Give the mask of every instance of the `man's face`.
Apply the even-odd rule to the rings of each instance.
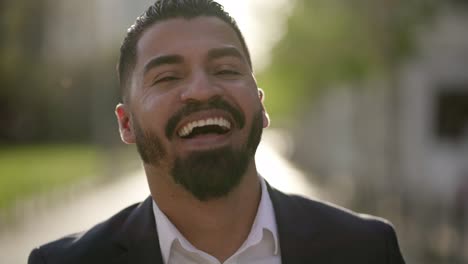
[[[137,44],[136,64],[132,76],[128,99],[125,105],[119,105],[116,110],[122,138],[126,143],[135,143],[145,165],[156,167],[169,173],[175,182],[181,185],[201,200],[223,196],[239,183],[248,166],[253,162],[254,154],[260,138],[262,129],[268,125],[268,119],[261,101],[261,94],[258,89],[240,42],[233,29],[223,21],[214,17],[198,17],[189,20],[177,18],[157,23],[146,30]]]

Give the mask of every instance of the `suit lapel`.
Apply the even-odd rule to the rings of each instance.
[[[281,252],[282,264],[309,263],[315,254],[313,245],[317,242],[317,234],[319,233],[318,224],[315,217],[306,212],[305,208],[301,208],[300,203],[293,202],[297,197],[287,195],[273,188],[267,182],[267,187],[272,201],[276,220]]]
[[[155,222],[155,221],[152,209],[152,198],[150,196],[136,208],[133,211],[129,216],[124,224],[123,223],[122,231],[116,235],[116,243],[125,250],[125,253],[120,256],[117,263],[148,264],[163,264]]]

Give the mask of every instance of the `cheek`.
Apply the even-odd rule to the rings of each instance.
[[[139,106],[143,113],[153,113],[157,110],[162,108],[164,102],[161,97],[158,96],[153,94],[146,94],[142,96],[141,95],[141,99],[139,102]]]
[[[255,81],[251,80],[243,80],[234,83],[229,87],[229,91],[230,95],[236,98],[239,104],[256,102],[254,103],[260,102],[259,99],[258,90]]]
[[[139,101],[139,107],[144,114],[157,119],[168,119],[170,115],[178,104],[178,92],[176,89],[163,93],[158,93],[148,88],[148,91],[142,94]]]
[[[146,87],[138,90],[134,97],[137,98],[138,104],[141,110],[145,112],[153,112],[156,110],[166,109],[168,105],[174,104],[175,100],[179,98],[177,94],[181,92],[177,89],[165,90],[161,91],[153,87]]]
[[[245,110],[250,109],[247,111],[257,111],[257,109],[261,108],[261,102],[260,98],[258,94],[258,89],[254,88],[245,89],[241,90],[242,92],[238,93],[238,101],[242,106]]]
[[[148,132],[155,133],[159,135],[163,135],[163,134],[169,114],[168,110],[171,105],[164,101],[154,97],[147,97],[139,103],[137,112],[139,113],[137,117],[141,125],[144,130],[148,130]]]

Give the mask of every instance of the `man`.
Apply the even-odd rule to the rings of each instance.
[[[135,144],[143,162],[151,194],[144,202],[127,208],[86,232],[69,236],[33,250],[29,258],[30,263],[259,263],[403,263],[393,228],[383,220],[355,214],[346,210],[297,196],[283,194],[266,183],[257,173],[254,156],[263,129],[269,125],[269,119],[262,102],[264,93],[257,87],[247,46],[234,20],[216,3],[209,0],[160,0],[148,9],[129,30],[121,48],[119,74],[123,101],[116,108],[121,138],[127,144]]]

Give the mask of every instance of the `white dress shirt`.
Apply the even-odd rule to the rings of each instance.
[[[263,178],[260,178],[261,186],[261,198],[255,219],[249,234],[246,240],[240,248],[230,257],[222,264],[281,264],[281,260],[278,236],[276,222],[272,203]],[[205,263],[210,264],[221,264],[216,258],[194,247],[179,231],[170,221],[153,200],[153,210],[155,218],[161,252],[165,264],[178,264],[182,263],[193,264]]]

